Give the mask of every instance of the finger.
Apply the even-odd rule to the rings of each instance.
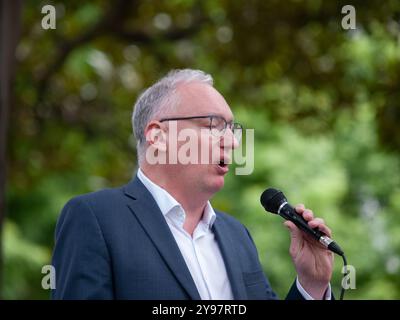
[[[288,220],[286,220],[283,224],[288,228],[290,232],[295,232],[297,228],[298,231],[298,227],[292,222]]]
[[[293,222],[289,221],[285,221],[284,224],[289,230],[289,231],[291,235],[292,240],[298,239],[302,239],[302,232]]]
[[[329,237],[333,236],[332,235],[331,229],[322,222],[317,220],[318,221],[314,221],[317,219],[315,219],[309,223],[310,227],[314,228],[312,229],[316,228],[325,234]]]
[[[319,230],[329,237],[332,237],[332,232],[330,228],[323,224],[324,225],[319,225],[318,228]]]
[[[305,205],[303,204],[299,204],[295,206],[295,211],[300,214],[302,214],[305,209]]]
[[[325,225],[321,225],[317,227],[319,228],[318,229],[329,237],[331,238],[332,236],[332,232],[330,228]]]
[[[308,223],[310,226],[315,227],[321,224],[325,224],[324,220],[321,218],[315,218],[311,220]]]
[[[307,221],[310,221],[314,219],[314,215],[312,210],[308,209],[305,209],[302,214],[303,218]]]

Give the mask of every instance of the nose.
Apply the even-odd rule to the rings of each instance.
[[[221,138],[221,147],[233,149],[235,149],[239,146],[239,142],[237,138],[235,136],[231,128],[227,127],[224,133]]]

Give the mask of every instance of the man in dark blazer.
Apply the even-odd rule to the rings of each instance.
[[[233,115],[224,98],[212,87],[212,77],[198,70],[174,70],[149,88],[138,98],[133,115],[133,126],[138,145],[139,170],[132,181],[119,188],[103,190],[74,198],[66,204],[57,223],[53,264],[56,270],[56,288],[52,292],[53,299],[265,299],[277,299],[261,267],[255,245],[247,229],[230,215],[214,210],[208,200],[224,186],[224,177],[229,170],[231,151],[238,146],[242,127],[233,121]],[[295,224],[284,222],[291,234],[290,252],[298,275],[289,292],[287,299],[330,299],[331,294],[329,282],[332,274],[333,255],[323,247],[298,230]],[[309,223],[311,227],[318,228],[329,236],[331,232],[322,219],[314,218],[312,212],[301,205],[295,208]],[[187,133],[191,144],[201,151],[208,150],[206,161],[196,152],[192,152],[189,163],[186,158],[187,152],[180,152],[187,140],[181,138],[180,133]]]

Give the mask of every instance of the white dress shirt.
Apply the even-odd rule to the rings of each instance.
[[[216,215],[209,201],[204,210],[203,216],[196,227],[193,233],[193,238],[189,233],[184,230],[183,226],[185,219],[185,212],[182,206],[164,189],[154,183],[139,169],[137,175],[140,180],[150,192],[158,205],[173,235],[180,250],[200,295],[201,299],[206,300],[232,300],[233,296],[224,261],[214,234],[211,229],[216,217]]]
[[[214,234],[211,229],[216,217],[216,215],[209,201],[207,203],[202,217],[195,229],[192,236],[184,230],[183,226],[186,216],[184,209],[167,191],[150,180],[139,167],[137,175],[139,179],[152,195],[160,209],[172,233],[184,259],[196,286],[202,300],[232,300],[233,296],[224,261]],[[302,288],[297,278],[296,283],[298,289],[305,299],[310,300],[314,299]],[[330,286],[326,294],[326,299],[330,299]]]

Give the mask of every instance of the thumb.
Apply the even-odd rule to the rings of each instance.
[[[288,227],[291,236],[290,251],[292,257],[295,257],[300,249],[302,244],[303,239],[302,236],[301,231],[293,222],[289,221],[285,221],[284,224],[287,229]]]
[[[285,227],[287,227],[290,233],[292,238],[301,238],[301,232],[300,230],[293,222],[289,221],[285,221],[284,223]]]

